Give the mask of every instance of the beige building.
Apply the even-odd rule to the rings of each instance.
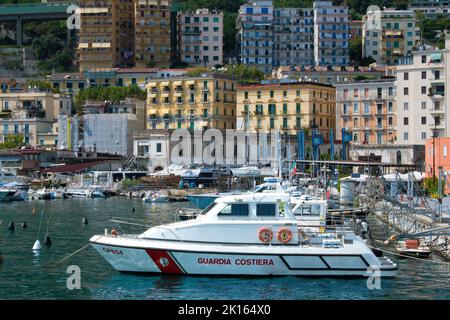
[[[0,94],[0,141],[3,142],[7,139],[9,135],[24,135],[24,142],[32,146],[56,146],[56,138],[58,128],[56,124],[59,115],[70,115],[71,111],[71,100],[68,96],[44,92],[20,92],[16,93],[4,93]]]
[[[331,85],[309,82],[275,82],[273,83],[261,84],[239,85],[237,88],[237,105],[236,128],[243,130],[249,129],[252,130],[280,130],[294,135],[298,130],[306,128],[316,128],[327,137],[330,129],[335,129],[335,88]]]
[[[78,53],[79,57],[80,71],[102,68],[127,67],[135,65],[139,67],[154,66],[168,66],[170,59],[170,0],[123,0],[119,1],[111,0],[98,1],[94,0],[80,0],[79,6],[80,22]]]
[[[150,81],[147,85],[147,112],[148,116],[147,129],[175,129],[179,128],[198,129],[214,128],[221,129],[234,129],[236,118],[236,85],[235,80],[225,75],[213,74],[196,77],[175,77],[167,79],[155,79]]]
[[[168,67],[170,63],[171,52],[170,43],[170,12],[171,0],[134,0],[134,19],[135,31],[134,35],[135,39],[135,62],[137,67]]]
[[[222,65],[223,61],[223,13],[220,11],[210,11],[207,9],[199,9],[194,12],[178,13],[178,36],[179,56],[180,60],[190,64],[211,67],[218,65]]]
[[[336,139],[342,140],[342,129],[344,128],[352,133],[353,140],[352,144],[379,144],[394,143],[396,140],[396,106],[395,99],[396,95],[395,78],[387,78],[385,79],[364,81],[336,84]]]

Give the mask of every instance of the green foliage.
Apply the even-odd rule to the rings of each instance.
[[[249,67],[242,64],[239,64],[235,65],[228,65],[226,70],[225,73],[231,76],[238,78],[240,82],[246,83],[251,82],[258,82],[264,79],[264,73],[260,71],[254,67]]]
[[[36,22],[32,21],[24,24],[24,33],[32,39],[33,39],[31,44],[34,54],[39,61],[38,66],[39,69],[46,72],[54,71],[59,72],[70,71],[74,71],[74,66],[73,61],[75,58],[73,43],[67,43],[67,29],[65,21],[40,21]]]
[[[132,189],[132,188],[137,186],[141,183],[137,180],[125,179],[121,181],[122,185],[122,188],[125,189]]]
[[[144,100],[146,100],[147,92],[136,85],[131,86],[121,87],[111,86],[107,87],[97,86],[87,88],[81,91],[75,96],[74,103],[74,109],[78,112],[82,111],[82,106],[85,102],[89,100],[96,101],[109,101],[114,103],[123,100],[127,98],[134,98]]]
[[[209,71],[209,69],[208,68],[200,67],[196,67],[191,69],[186,73],[187,76],[192,77],[198,77],[202,75],[200,74],[208,73]]]
[[[23,71],[24,69],[24,67],[22,63],[22,59],[18,58],[19,59],[8,59],[3,60],[0,64],[4,69],[15,71]]]
[[[8,135],[3,143],[0,143],[0,150],[7,150],[16,149],[21,147],[24,146],[24,137],[21,135]]]
[[[41,80],[27,80],[26,85],[28,87],[32,87],[32,88],[36,87],[37,88],[41,91],[51,92],[55,93],[59,93],[59,89],[55,89],[49,81]]]
[[[438,193],[438,181],[437,177],[431,177],[429,178],[425,178],[424,181],[424,187],[428,194],[429,194],[433,197],[437,197]]]
[[[444,31],[450,29],[450,16],[441,14],[432,19],[426,18],[421,14],[417,15],[419,25],[421,28],[422,36],[425,42],[430,44],[439,46],[439,48],[443,48],[445,43],[445,36]]]

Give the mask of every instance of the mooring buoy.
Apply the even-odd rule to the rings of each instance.
[[[26,222],[23,222],[21,226],[22,226],[22,229],[26,229],[27,227],[27,226]]]
[[[85,217],[83,217],[82,222],[82,224],[88,224],[88,219]]]
[[[53,244],[52,243],[50,236],[47,234],[46,233],[44,240],[44,244],[48,247],[49,247]]]
[[[12,221],[10,221],[8,225],[8,230],[13,231],[15,230],[14,222]]]
[[[36,240],[34,244],[32,249],[33,251],[37,251],[41,250],[41,245],[39,240]]]

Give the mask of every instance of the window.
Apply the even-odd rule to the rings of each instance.
[[[258,203],[257,206],[256,215],[259,216],[275,216],[276,214],[276,204],[270,204]]]
[[[161,143],[157,143],[156,146],[156,152],[160,153],[162,150],[162,144]]]
[[[425,140],[426,138],[426,132],[421,132],[421,138]]]
[[[404,132],[404,139],[406,142],[409,138],[408,132]]]
[[[270,92],[270,98],[274,98],[274,92],[272,89]]]
[[[218,216],[248,216],[249,212],[249,205],[247,204],[242,204],[234,203],[228,205],[224,208],[218,213]]]
[[[424,110],[426,109],[426,101],[422,101],[421,104],[421,109]]]
[[[288,109],[287,111],[288,107],[287,109],[287,103],[283,103],[283,114],[285,114],[286,116]]]
[[[404,125],[408,125],[409,123],[409,118],[408,117],[404,117],[404,122],[403,120],[404,124]]]
[[[426,86],[421,86],[421,94],[426,94]]]
[[[421,57],[421,61],[422,63],[426,63],[426,55],[422,55]]]
[[[421,74],[421,79],[426,79],[426,71],[422,71]]]
[[[404,91],[404,95],[408,95],[409,93],[409,88],[405,87],[403,91]]]
[[[409,80],[409,76],[408,72],[406,72],[403,74],[404,78],[403,76],[404,80]]]
[[[421,123],[422,125],[426,125],[426,117],[424,116],[422,117],[421,118]]]
[[[296,113],[299,114],[301,113],[301,104],[300,103],[296,103]]]

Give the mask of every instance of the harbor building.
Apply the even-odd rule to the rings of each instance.
[[[441,168],[445,173],[450,172],[450,156],[447,151],[450,151],[450,137],[446,136],[447,137],[438,137],[427,139],[425,142],[425,173],[428,178],[435,176],[437,179],[439,176],[439,172]],[[449,190],[447,183],[445,182],[446,190]]]
[[[334,6],[331,1],[316,1],[313,3],[314,21],[314,58],[316,66],[329,65],[349,65],[349,35],[348,12],[348,6]]]
[[[336,136],[337,140],[342,140],[342,129],[352,132],[352,144],[367,144],[371,145],[376,144],[393,144],[396,139],[396,106],[395,99],[396,93],[395,82],[395,78],[383,78],[385,79],[358,81],[335,84],[336,90]]]
[[[415,51],[413,55],[400,59],[396,77],[397,97],[397,143],[402,144],[420,144],[424,145],[426,140],[434,136],[443,137],[449,135],[450,124],[448,119],[449,109],[448,111],[449,92],[446,84],[449,83],[449,75],[446,71],[450,67],[449,56],[450,39],[448,35],[446,37],[446,49],[440,50],[436,50],[427,46],[420,46],[418,51]]]
[[[309,82],[285,81],[266,81],[256,84],[243,84],[237,86],[237,96],[236,129],[256,131],[260,130],[269,131],[273,130],[280,131],[293,135],[302,129],[308,129],[315,128],[327,138],[329,135],[330,129],[335,130],[335,123],[336,119],[335,114],[336,103],[335,88],[331,85]]]
[[[239,48],[239,62],[246,65],[256,68],[265,73],[271,73],[273,62],[273,5],[271,0],[255,0],[240,6],[236,23],[237,30],[237,44]]]
[[[401,57],[411,54],[414,47],[417,46],[420,39],[420,30],[417,25],[414,11],[410,10],[403,10],[385,9],[380,12],[380,22],[378,26],[369,25],[371,17],[365,16],[363,20],[365,25],[363,29],[363,57],[371,57],[380,65],[396,65]]]
[[[67,115],[60,116],[58,120],[59,125],[58,140],[58,149],[75,152],[83,150],[123,156],[131,155],[133,150],[133,135],[135,131],[145,129],[145,102],[137,99],[129,99],[118,103],[87,102],[84,108],[87,114],[73,116]]]
[[[78,51],[80,71],[100,68],[131,67],[135,65],[139,67],[168,66],[170,61],[170,0],[123,0],[118,3],[112,0],[99,1],[95,0],[80,0],[79,4],[80,20]]]
[[[194,12],[184,12],[178,14],[178,35],[179,59],[191,65],[210,67],[223,64],[223,15],[222,11],[218,11],[206,9],[199,9]]]
[[[40,146],[41,147],[55,147],[57,143],[57,130],[58,132],[57,120],[60,115],[70,115],[72,110],[72,103],[70,97],[62,94],[56,94],[47,92],[43,92],[23,91],[25,92],[3,93],[0,94],[0,142],[6,141],[10,135],[22,135],[24,138],[24,143],[32,147]]]
[[[225,129],[234,129],[236,118],[236,82],[234,78],[225,75],[217,74],[205,74],[198,77],[175,77],[167,79],[154,79],[147,84],[147,129],[179,129],[183,128],[194,129],[204,129],[208,128]]]
[[[274,13],[273,24],[273,66],[290,66],[295,65],[299,66],[306,65],[314,65],[314,17],[312,8],[275,8],[273,12]]]

